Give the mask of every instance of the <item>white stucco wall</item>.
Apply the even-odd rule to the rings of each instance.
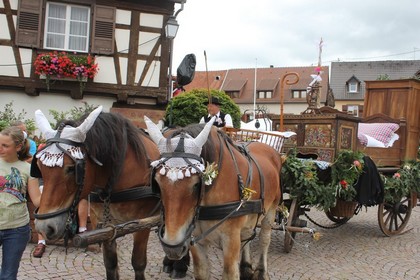
[[[0,90],[0,111],[4,112],[5,105],[13,101],[13,110],[17,116],[23,109],[26,113],[24,119],[34,119],[34,114],[36,110],[40,109],[50,121],[55,122],[49,112],[50,109],[56,110],[60,112],[68,111],[76,107],[84,107],[83,101],[89,103],[87,104],[96,106],[103,105],[103,112],[108,112],[116,100],[113,98],[108,98],[92,96],[87,96],[81,100],[76,100],[69,97],[68,94],[55,93],[51,92],[41,92],[39,96],[29,96],[21,91],[5,90]]]

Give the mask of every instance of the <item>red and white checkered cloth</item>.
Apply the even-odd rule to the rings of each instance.
[[[398,129],[400,125],[393,123],[360,123],[358,129],[358,138],[362,145],[367,146],[370,141],[370,143],[375,142],[374,146],[377,147],[382,145],[379,143],[383,143],[383,147],[388,147],[392,146],[393,142],[400,137],[395,133]],[[381,142],[376,144],[375,140]]]

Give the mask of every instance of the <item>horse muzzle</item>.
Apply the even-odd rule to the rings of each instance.
[[[36,230],[40,233],[48,240],[57,240],[61,238],[63,238],[65,231],[66,227],[66,223],[68,215],[67,213],[63,213],[59,215],[48,219],[36,219],[35,222],[35,226]]]
[[[183,258],[186,254],[188,254],[191,237],[188,233],[183,240],[180,243],[172,245],[173,244],[168,244],[164,239],[164,225],[159,226],[159,231],[158,233],[159,239],[162,245],[163,250],[169,259],[174,260],[179,260]],[[187,232],[190,233],[190,231]]]
[[[167,244],[161,243],[162,245],[163,250],[167,256],[170,260],[179,260],[183,258],[184,256],[188,254],[189,246],[185,243],[182,245],[177,245],[177,247],[168,246]]]

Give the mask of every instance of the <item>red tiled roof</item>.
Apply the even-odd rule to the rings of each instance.
[[[289,73],[297,73],[299,76],[299,82],[293,85],[287,85],[286,80],[293,82],[296,77],[291,75],[285,78],[283,82],[284,98],[285,102],[296,102],[296,100],[292,100],[291,96],[292,90],[305,90],[313,79],[310,75],[315,74],[315,66],[309,66],[305,67],[283,67],[257,68],[257,70],[251,68],[245,69],[232,69],[220,71],[210,71],[207,73],[204,71],[196,71],[194,79],[191,84],[185,86],[186,90],[207,88],[207,76],[210,89],[229,91],[241,91],[240,98],[233,98],[237,104],[253,103],[254,89],[255,73],[256,71],[256,78],[257,90],[272,90],[273,94],[271,99],[264,99],[264,103],[278,103],[282,86],[281,81],[284,76]],[[322,79],[321,86],[321,102],[325,102],[329,81],[329,66],[323,66],[321,75]],[[306,103],[306,100],[299,100],[299,102]]]
[[[222,90],[227,92],[228,91],[241,91],[245,84],[246,84],[247,80],[229,80],[225,82],[222,88]]]
[[[263,79],[262,81],[261,79],[257,85],[257,90],[267,90],[274,91],[276,87],[279,82],[280,79]]]

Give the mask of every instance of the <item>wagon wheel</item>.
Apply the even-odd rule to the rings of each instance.
[[[333,215],[328,209],[326,212],[325,210],[325,213],[328,218],[329,219],[333,222],[339,224],[345,224],[348,220],[349,222],[350,218],[337,216]]]
[[[399,234],[403,231],[407,224],[412,212],[413,202],[411,196],[407,196],[402,198],[400,202],[394,203],[381,203],[378,208],[378,220],[381,231],[387,236],[391,236]]]
[[[289,217],[286,226],[289,225],[294,225],[298,218],[298,209],[299,207],[297,203],[297,199],[295,198],[296,199],[292,199],[291,205],[289,211]],[[292,248],[294,243],[294,239],[296,235],[296,232],[290,232],[286,230],[285,229],[284,248],[285,252],[288,253],[290,252]]]

